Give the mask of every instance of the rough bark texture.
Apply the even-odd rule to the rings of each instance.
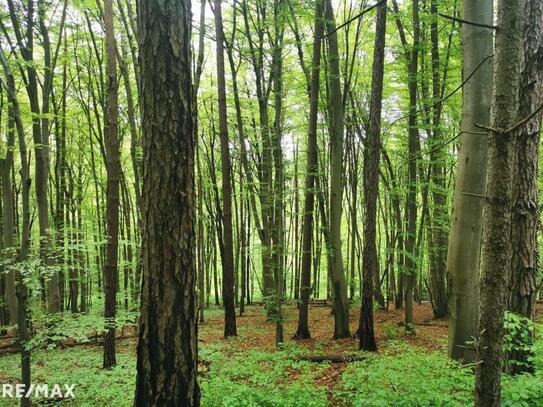
[[[469,363],[475,361],[475,353],[473,347],[467,344],[477,336],[477,325],[479,294],[479,270],[482,229],[482,217],[486,185],[487,161],[487,138],[474,124],[479,123],[488,123],[490,109],[492,64],[488,60],[480,67],[472,78],[464,85],[463,94],[462,128],[463,134],[461,138],[448,249],[447,257],[449,326],[449,342],[448,349],[449,357]],[[492,54],[493,41],[491,29],[462,24],[464,64],[464,78],[471,74],[484,58]],[[462,0],[463,19],[491,25],[493,18],[493,0]]]
[[[542,112],[518,129],[513,184],[513,198],[511,240],[513,245],[508,310],[533,320],[537,288],[536,277],[539,264],[538,244],[537,239],[539,219],[538,195],[537,191],[539,150]],[[524,14],[525,21],[524,38],[524,66],[521,79],[519,99],[519,118],[527,117],[543,103],[543,3],[538,0],[527,0]],[[525,367],[529,367],[528,352],[515,351],[508,358],[525,363],[512,367],[517,374]]]
[[[221,0],[214,0],[216,43],[218,104],[221,159],[222,189],[223,206],[222,210],[223,238],[222,274],[223,274],[222,285],[222,294],[225,316],[224,337],[237,336],[234,295],[234,256],[233,239],[232,216],[232,195],[231,164],[229,147],[227,113],[225,75],[224,50],[224,36],[222,20]]]
[[[523,24],[524,0],[498,0],[498,29],[496,35],[494,80],[491,110],[491,131],[489,135],[487,195],[484,214],[484,240],[480,295],[479,337],[477,348],[479,362],[476,368],[476,406],[487,407],[500,405],[502,368],[505,301],[509,271],[511,264],[511,243],[510,238],[512,199],[512,184],[516,137],[509,129],[516,123],[518,115],[520,75],[523,50]]]
[[[384,67],[384,56],[387,6],[385,1],[379,7],[377,11],[376,31],[375,38],[372,81],[372,90],[370,104],[370,118],[365,148],[364,167],[364,188],[365,210],[363,257],[362,299],[359,328],[360,338],[360,349],[367,351],[377,351],[377,346],[374,334],[373,307],[374,287],[373,282],[374,276],[379,267],[376,243],[377,201],[379,186],[379,172],[381,144],[380,133]]]
[[[135,407],[161,406],[199,406],[200,395],[197,379],[197,315],[195,242],[194,140],[193,129],[191,70],[191,12],[190,1],[172,0],[139,0],[138,5],[138,19],[140,50],[142,117],[144,148],[144,166],[142,199],[143,209],[143,280],[138,352]]]
[[[113,20],[113,9],[112,0],[105,0],[104,16],[106,39],[106,81],[106,108],[104,133],[106,153],[107,186],[106,197],[106,226],[107,234],[105,272],[105,307],[104,316],[106,320],[106,332],[104,340],[104,350],[103,367],[108,368],[116,365],[115,348],[115,332],[116,298],[118,283],[118,266],[119,212],[119,204],[120,194],[119,189],[120,171],[120,156],[118,130],[118,98],[117,59]],[[76,310],[77,293],[72,305]],[[76,289],[78,282],[74,281],[73,284]]]
[[[537,191],[538,157],[542,114],[540,113],[518,129],[518,142],[513,188],[512,241],[513,247],[511,283],[511,291],[509,299],[509,309],[514,312],[527,317],[533,319],[536,284],[535,277],[538,265],[537,229],[539,216]],[[543,3],[533,0],[529,0],[526,5],[525,11],[526,25],[524,32],[524,68],[522,74],[519,99],[519,118],[526,117],[540,106],[543,100]]]
[[[310,106],[307,148],[307,166],[305,178],[302,247],[301,280],[300,295],[301,300],[300,304],[297,330],[294,336],[297,339],[306,339],[310,338],[308,319],[308,309],[311,290],[312,237],[313,231],[316,176],[318,169],[317,140],[318,106],[321,52],[321,38],[324,32],[323,13],[323,0],[318,0],[316,4],[315,17],[315,29],[312,60],[312,69],[310,89]]]
[[[349,321],[349,308],[346,282],[343,263],[341,233],[343,178],[343,149],[344,127],[344,113],[341,90],[341,76],[339,64],[339,51],[336,27],[333,8],[331,0],[326,0],[326,22],[329,66],[330,70],[329,82],[330,90],[330,115],[331,119],[330,150],[330,207],[328,264],[331,266],[330,277],[333,294],[335,323],[334,332],[334,339],[346,338],[350,336]]]

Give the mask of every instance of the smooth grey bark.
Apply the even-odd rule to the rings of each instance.
[[[330,71],[329,80],[330,91],[329,100],[330,115],[331,121],[330,132],[330,199],[328,263],[331,268],[329,272],[333,294],[335,323],[334,334],[334,339],[348,338],[350,334],[349,321],[349,309],[346,280],[344,271],[342,251],[341,229],[342,209],[343,203],[342,199],[344,182],[343,175],[344,112],[341,89],[341,74],[339,64],[339,52],[337,34],[333,6],[331,0],[327,0],[325,6],[326,25],[328,49],[328,59]]]
[[[488,123],[490,116],[490,107],[492,75],[492,65],[490,60],[483,63],[463,88],[462,132],[459,155],[447,256],[448,300],[449,318],[448,353],[450,358],[470,363],[475,361],[475,351],[469,343],[477,336],[477,324],[479,300],[479,272],[482,229],[482,218],[486,187],[487,161],[487,136],[476,127],[475,123]],[[463,44],[464,78],[472,73],[483,60],[493,53],[492,29],[463,24],[462,29]],[[491,25],[493,21],[493,0],[462,0],[463,19]]]

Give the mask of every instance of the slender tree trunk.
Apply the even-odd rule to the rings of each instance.
[[[329,241],[330,247],[328,252],[329,258],[331,283],[334,296],[334,316],[335,320],[334,339],[350,338],[349,319],[349,308],[346,281],[343,265],[341,234],[343,179],[343,148],[344,126],[344,115],[341,88],[338,41],[333,8],[331,0],[326,1],[326,21],[329,63],[330,67],[330,108],[331,124],[330,145],[330,204]]]
[[[311,292],[311,275],[313,228],[314,220],[316,177],[318,169],[317,140],[318,109],[321,53],[321,39],[324,33],[324,25],[323,16],[324,0],[317,0],[315,14],[315,23],[310,90],[310,106],[307,148],[307,164],[305,179],[304,199],[302,245],[301,281],[300,294],[301,300],[299,310],[298,324],[294,339],[307,339],[311,337],[308,322],[309,300]]]
[[[431,155],[432,195],[433,201],[432,216],[428,221],[431,227],[429,247],[431,260],[430,265],[430,274],[434,316],[441,319],[447,315],[447,295],[445,286],[447,249],[448,241],[447,231],[448,225],[447,190],[445,184],[445,170],[446,150],[440,147],[443,142],[441,127],[441,102],[437,106],[433,106],[432,130]],[[432,83],[432,90],[433,100],[441,100],[440,66],[438,20],[438,0],[432,0],[430,5],[432,16],[431,27]]]
[[[13,188],[12,172],[14,163],[15,125],[14,113],[12,103],[8,110],[8,131],[6,156],[2,159],[1,166],[2,198],[2,210],[3,246],[5,260],[12,259],[15,255],[15,225],[14,212],[15,206]],[[18,322],[17,313],[18,309],[16,291],[16,272],[8,270],[5,275],[5,288],[6,300],[9,311],[9,322],[14,325]]]
[[[112,0],[105,0],[104,17],[106,36],[106,62],[107,94],[104,135],[105,139],[107,180],[106,207],[107,229],[105,275],[105,310],[104,315],[106,322],[106,332],[104,340],[104,349],[103,368],[109,368],[116,365],[115,344],[115,334],[116,298],[118,287],[118,257],[119,223],[119,205],[120,155],[118,131],[118,95],[117,62],[115,38],[113,22],[113,7]]]
[[[221,0],[214,0],[215,28],[216,35],[217,59],[217,75],[218,97],[219,123],[221,154],[222,188],[223,206],[222,213],[223,233],[222,240],[223,238],[224,252],[222,258],[223,279],[222,280],[222,294],[225,314],[224,337],[237,336],[234,296],[234,262],[232,216],[232,195],[231,164],[229,147],[227,113],[225,75],[224,52],[224,35],[222,21]]]
[[[199,406],[200,394],[197,378],[197,310],[194,212],[195,208],[194,173],[194,149],[191,59],[191,16],[190,3],[177,0],[138,0],[138,22],[140,49],[144,167],[142,199],[143,217],[143,279],[135,401],[135,407]]]
[[[360,349],[373,352],[377,350],[377,346],[374,334],[373,305],[374,276],[378,269],[378,255],[376,245],[377,203],[379,184],[379,174],[381,143],[380,133],[384,67],[384,56],[387,6],[385,1],[378,8],[377,12],[372,81],[372,90],[370,104],[370,118],[365,149],[364,166],[364,186],[365,212],[363,258],[363,268],[362,299],[359,325],[360,341]]]
[[[405,290],[404,298],[405,302],[405,321],[406,331],[411,334],[414,334],[413,315],[413,299],[417,268],[415,258],[416,227],[417,217],[417,160],[419,141],[419,134],[417,124],[417,89],[419,33],[420,32],[419,17],[419,4],[418,0],[413,0],[413,46],[410,53],[409,74],[409,90],[408,149],[409,153],[408,174],[408,187],[406,215],[406,230],[407,234],[406,245],[406,251]]]
[[[516,131],[508,131],[519,120],[519,91],[523,48],[524,8],[525,0],[498,0],[498,27],[495,45],[495,62],[490,127],[489,137],[487,195],[484,214],[484,239],[480,297],[479,331],[480,335],[477,343],[478,363],[476,368],[475,403],[478,407],[500,406],[501,394],[501,377],[502,369],[505,301],[511,262],[512,245],[510,239],[511,227],[512,189],[513,171],[516,142]]]
[[[30,240],[30,190],[31,182],[29,172],[25,134],[16,93],[15,81],[8,64],[4,56],[3,50],[0,45],[0,60],[6,79],[6,85],[17,132],[19,148],[21,168],[20,172],[21,178],[22,218],[20,247],[18,254],[18,262],[22,263],[26,261],[28,257]],[[30,352],[29,347],[25,346],[30,337],[28,330],[28,312],[27,308],[28,290],[20,272],[16,272],[16,282],[17,312],[18,340],[21,351],[21,381],[27,390],[31,384],[31,377]],[[20,402],[20,407],[30,407],[31,403],[29,397],[23,396]]]

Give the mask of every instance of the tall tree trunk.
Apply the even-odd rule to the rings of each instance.
[[[432,152],[430,156],[431,162],[432,196],[433,200],[432,217],[428,221],[431,226],[430,236],[431,240],[430,251],[430,274],[434,316],[441,319],[447,315],[447,296],[445,284],[446,270],[448,216],[447,199],[447,191],[445,183],[445,170],[446,150],[440,147],[443,142],[441,127],[441,112],[442,102],[438,104],[433,106],[432,129],[432,142],[429,144]],[[430,5],[432,14],[431,29],[432,83],[432,94],[434,102],[442,98],[441,92],[440,67],[438,20],[438,0],[432,0]]]
[[[8,64],[4,56],[3,50],[0,45],[0,60],[6,79],[6,85],[17,132],[19,148],[21,168],[20,172],[21,176],[22,218],[20,245],[17,261],[21,263],[25,262],[28,257],[30,241],[30,187],[31,183],[24,128],[22,123],[18,100],[16,94],[16,88],[14,79]],[[20,272],[16,272],[17,317],[18,340],[21,351],[21,381],[27,390],[31,384],[31,378],[30,351],[26,343],[30,338],[28,327],[28,312],[27,308],[28,290]],[[23,396],[20,402],[20,407],[30,407],[31,403],[29,397]]]
[[[104,15],[106,38],[106,63],[107,93],[104,135],[105,139],[107,180],[106,206],[107,230],[105,273],[105,306],[104,315],[106,322],[106,331],[104,341],[104,349],[103,368],[109,368],[116,365],[115,344],[115,332],[116,300],[118,285],[118,251],[119,229],[119,183],[121,170],[120,165],[120,155],[118,131],[118,88],[116,47],[113,20],[113,0],[105,0]]]
[[[339,51],[336,27],[333,8],[331,0],[326,0],[326,23],[329,61],[330,69],[330,113],[331,119],[330,150],[330,196],[329,249],[328,254],[329,258],[331,283],[334,297],[334,316],[335,320],[334,333],[334,339],[346,338],[350,336],[349,321],[349,308],[346,281],[343,265],[341,234],[343,179],[343,148],[344,126],[344,114],[341,90],[341,76],[339,64]]]
[[[476,369],[476,382],[475,387],[476,407],[500,406],[503,347],[505,300],[511,263],[511,221],[513,168],[516,143],[516,131],[506,130],[513,127],[518,119],[519,107],[519,91],[523,48],[524,8],[525,0],[498,0],[498,27],[495,45],[495,61],[489,137],[487,195],[484,214],[484,239],[480,297],[479,331],[480,335],[477,343],[478,363]]]
[[[379,185],[379,172],[381,148],[381,139],[380,135],[384,66],[384,52],[385,44],[387,4],[386,0],[378,8],[377,12],[372,81],[372,90],[370,104],[370,116],[364,158],[364,188],[365,210],[363,257],[362,301],[359,325],[360,341],[360,349],[373,352],[377,350],[377,346],[374,334],[373,307],[374,276],[378,269],[378,256],[376,244],[377,204]]]
[[[215,27],[216,37],[217,78],[218,96],[219,126],[220,138],[223,205],[222,213],[223,237],[224,252],[222,258],[222,271],[223,275],[222,284],[222,289],[223,303],[225,312],[224,337],[237,336],[234,296],[234,260],[232,214],[232,195],[231,164],[229,147],[227,113],[225,75],[224,52],[224,36],[222,20],[221,0],[214,0]]]
[[[3,249],[6,260],[12,259],[15,255],[15,226],[14,211],[15,207],[12,174],[14,162],[15,128],[15,121],[12,103],[8,110],[8,131],[6,155],[1,162],[2,202]],[[16,276],[14,271],[8,270],[5,275],[5,288],[6,300],[9,311],[9,320],[12,325],[17,324],[17,311],[18,309],[16,291]]]
[[[309,300],[311,292],[311,275],[313,228],[314,220],[316,178],[318,170],[317,139],[318,109],[320,74],[321,46],[324,29],[323,12],[324,0],[317,0],[315,8],[315,23],[310,90],[310,103],[309,124],[307,146],[307,164],[305,179],[303,220],[301,278],[299,315],[297,328],[294,338],[299,339],[307,339],[311,337],[308,322]]]
[[[143,283],[139,338],[135,403],[136,407],[180,406],[199,406],[200,394],[197,378],[197,310],[195,249],[196,239],[194,223],[195,204],[194,177],[194,149],[191,59],[191,16],[190,3],[178,0],[138,0],[138,21],[140,48],[144,166],[142,199],[143,215]]]
[[[404,298],[405,302],[405,321],[406,331],[410,334],[414,334],[413,315],[413,299],[417,268],[415,257],[416,227],[417,217],[417,158],[419,151],[419,134],[417,124],[417,86],[419,43],[420,30],[419,17],[419,0],[413,0],[413,44],[410,52],[409,73],[409,93],[408,146],[409,157],[408,170],[408,187],[406,217],[406,231],[407,235],[406,244],[406,251],[405,290]]]
[[[449,357],[469,363],[474,362],[475,354],[473,347],[468,344],[477,336],[477,324],[479,300],[479,273],[482,227],[482,218],[486,187],[487,159],[487,136],[476,127],[475,123],[488,123],[489,119],[492,77],[492,64],[483,60],[492,54],[493,42],[493,34],[491,29],[462,24],[463,48],[463,77],[467,77],[483,62],[472,77],[463,87],[462,133],[459,155],[447,257],[449,326],[449,342],[448,349]],[[491,25],[493,20],[493,0],[462,0],[463,19],[483,24]]]
[[[284,30],[282,21],[280,16],[283,10],[284,0],[274,0],[274,23],[275,27],[272,69],[272,77],[274,97],[274,105],[275,111],[272,144],[274,165],[273,208],[273,227],[272,231],[273,247],[273,261],[275,285],[275,307],[276,339],[275,337],[276,347],[282,347],[284,340],[282,305],[284,294],[285,237],[284,228],[284,177],[283,170],[284,164],[282,144],[282,115],[283,81],[282,77],[283,57],[283,42]]]
[[[531,320],[534,320],[535,303],[537,292],[536,277],[539,265],[538,232],[540,215],[538,197],[538,163],[542,113],[541,112],[517,130],[518,143],[516,153],[513,180],[513,197],[511,239],[513,246],[511,261],[510,293],[508,300],[508,309]],[[543,103],[543,3],[537,0],[527,0],[524,12],[525,21],[524,38],[524,66],[521,79],[519,101],[519,118],[527,117]],[[515,373],[532,370],[529,351],[517,350],[512,352],[509,358],[522,363],[512,366]]]

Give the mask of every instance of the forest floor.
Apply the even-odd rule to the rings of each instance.
[[[333,317],[329,306],[315,305],[310,307],[310,328],[313,339],[297,341],[291,339],[297,325],[297,310],[294,304],[284,305],[285,342],[283,351],[275,351],[274,323],[267,322],[264,307],[256,305],[247,307],[244,316],[237,318],[238,338],[223,339],[223,311],[218,308],[207,309],[205,321],[199,328],[199,368],[203,407],[248,407],[403,406],[463,406],[472,404],[473,373],[469,368],[462,368],[446,359],[447,320],[434,320],[430,304],[424,303],[414,307],[415,336],[405,335],[402,310],[380,310],[375,312],[375,327],[379,350],[376,354],[358,352],[358,339],[333,340]],[[55,405],[83,407],[118,406],[131,406],[135,379],[136,340],[134,328],[127,325],[117,343],[117,367],[107,371],[101,370],[102,348],[94,337],[89,343],[78,346],[73,338],[63,338],[58,346],[34,351],[32,357],[33,381],[39,383],[68,383],[76,385],[76,398],[51,402],[37,401],[35,405]],[[504,405],[519,406],[543,406],[543,339],[536,342],[536,375],[504,376]],[[0,352],[0,383],[17,383],[19,375],[19,354]],[[358,360],[338,363],[304,361],[299,357],[308,355],[341,355]],[[359,304],[353,304],[351,311],[351,331],[358,328]],[[543,304],[538,304],[538,319],[543,320]],[[0,397],[0,406],[16,405]],[[0,348],[8,339],[0,337]]]

